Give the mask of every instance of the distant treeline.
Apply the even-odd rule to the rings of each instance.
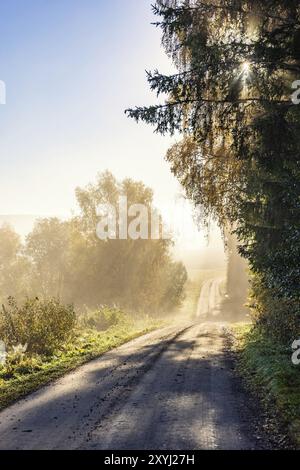
[[[76,196],[81,214],[66,221],[55,218],[39,219],[23,244],[17,233],[8,225],[3,225],[0,229],[0,297],[3,304],[9,296],[22,300],[27,297],[57,298],[66,303],[72,303],[78,308],[96,308],[102,305],[116,305],[132,311],[141,311],[154,314],[171,311],[180,304],[184,296],[184,289],[187,278],[185,267],[181,264],[173,261],[170,252],[172,240],[100,240],[95,233],[98,219],[97,210],[99,204],[117,204],[120,196],[128,196],[128,204],[144,204],[147,208],[152,209],[153,191],[140,182],[135,182],[129,179],[119,182],[110,173],[106,172],[99,175],[96,183],[83,189],[77,187]]]

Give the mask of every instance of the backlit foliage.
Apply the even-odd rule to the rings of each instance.
[[[300,304],[300,241],[299,237],[300,223],[300,109],[291,102],[292,82],[300,77],[300,7],[298,1],[256,0],[224,0],[220,1],[202,0],[158,0],[154,7],[154,13],[160,18],[156,25],[162,29],[162,41],[167,53],[173,60],[179,72],[172,76],[164,76],[157,71],[148,74],[149,87],[159,95],[168,93],[167,102],[149,107],[139,107],[127,111],[129,116],[153,125],[162,134],[180,132],[183,136],[182,142],[174,146],[167,154],[172,170],[196,205],[201,205],[206,216],[213,215],[223,227],[234,226],[239,237],[241,253],[249,260],[253,272],[257,274],[262,289],[271,289],[278,302],[292,299]],[[291,327],[289,335],[299,334],[299,318]],[[281,328],[277,313],[271,323],[277,333]]]

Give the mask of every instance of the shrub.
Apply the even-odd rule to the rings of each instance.
[[[265,331],[268,336],[281,343],[289,346],[293,340],[299,337],[300,333],[300,305],[299,300],[288,298],[278,294],[276,290],[264,286],[260,278],[257,276],[252,279],[252,293],[251,297],[252,302],[250,306],[252,310],[252,315],[255,323]]]
[[[115,326],[128,323],[129,318],[123,311],[116,307],[104,306],[93,312],[88,313],[83,317],[82,321],[84,327],[94,329],[98,331],[103,331],[107,330],[112,327]]]
[[[33,299],[27,299],[23,304],[19,306],[14,298],[9,298],[7,307],[3,305],[0,311],[0,337],[5,343],[8,348],[20,345],[26,346],[26,350],[31,354],[50,354],[63,345],[71,336],[74,330],[76,319],[75,311],[72,305],[64,306],[56,299],[45,300]]]

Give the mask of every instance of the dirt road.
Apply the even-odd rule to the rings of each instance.
[[[165,328],[133,341],[80,368],[0,413],[0,449],[136,449],[157,450],[170,449],[174,450],[209,449],[247,449],[266,448],[267,444],[255,436],[253,424],[253,411],[232,370],[232,363],[224,348],[225,343],[224,324],[215,322],[198,323]]]
[[[225,282],[223,278],[217,278],[215,279],[211,279],[204,282],[200,295],[196,315],[199,321],[203,321],[208,318],[215,319],[221,315],[221,305],[223,297],[224,283]]]

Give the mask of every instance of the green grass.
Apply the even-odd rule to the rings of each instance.
[[[238,368],[240,373],[246,380],[251,389],[258,395],[267,409],[275,411],[287,428],[290,436],[298,448],[300,448],[300,366],[293,365],[292,360],[292,348],[285,348],[271,340],[266,334],[250,325],[244,326],[239,325],[233,328],[234,339],[234,347],[238,354],[239,359],[238,364]]]
[[[136,338],[156,329],[161,326],[161,323],[149,320],[142,325],[138,326],[120,326],[114,327],[104,332],[98,332],[90,330],[82,331],[77,331],[75,338],[72,343],[67,345],[54,356],[50,357],[41,356],[27,357],[25,355],[23,359],[0,369],[0,410],[8,406],[23,397],[36,390],[82,365],[89,361],[99,357],[106,352]]]

